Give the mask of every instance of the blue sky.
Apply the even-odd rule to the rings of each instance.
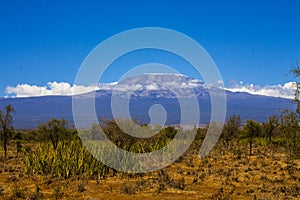
[[[222,75],[225,86],[242,81],[246,85],[252,84],[261,87],[284,84],[292,80],[288,73],[289,69],[300,59],[300,17],[299,13],[300,1],[198,1],[192,0],[178,1],[174,0],[130,1],[49,1],[43,0],[35,1],[1,0],[0,6],[0,97],[6,96],[5,89],[9,86],[14,87],[21,84],[44,86],[49,82],[65,82],[73,84],[76,74],[83,60],[94,47],[102,41],[115,34],[129,29],[141,27],[164,27],[181,32],[193,38],[205,48],[217,65]],[[111,69],[101,81],[110,82],[117,81],[120,75],[118,69]],[[193,71],[184,69],[177,68],[188,75],[193,76]],[[160,61],[160,57],[154,52],[152,56]]]

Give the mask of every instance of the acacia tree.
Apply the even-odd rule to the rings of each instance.
[[[279,126],[279,121],[277,116],[275,115],[271,115],[273,116],[269,116],[268,121],[268,122],[264,124],[264,130],[269,139],[269,142],[271,145],[272,141],[272,137],[276,128]]]
[[[240,129],[241,123],[241,119],[240,115],[233,115],[235,114],[231,115],[229,119],[225,125],[223,131],[223,141],[226,146],[228,145],[230,140],[235,137],[239,137],[238,136]]]
[[[69,127],[69,123],[64,119],[58,119],[54,118],[44,123],[41,123],[38,128],[39,130],[40,131],[44,133],[48,133],[52,144],[54,149],[56,150],[57,148],[58,142],[68,138],[70,136],[68,133]]]
[[[0,109],[0,128],[2,135],[3,141],[3,145],[5,160],[7,156],[7,146],[9,138],[10,133],[13,129],[12,122],[13,124],[13,116],[15,112],[15,110],[12,105],[7,105],[6,107],[5,105],[5,110],[3,113]]]
[[[248,138],[250,150],[249,153],[250,157],[252,154],[252,148],[254,140],[254,138],[258,136],[261,131],[261,127],[260,123],[257,122],[253,120],[247,120],[246,126],[245,127],[246,137]]]

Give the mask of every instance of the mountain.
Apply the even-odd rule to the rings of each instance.
[[[88,93],[74,96],[74,98],[87,103],[95,95],[95,105],[97,117],[112,118],[111,100],[118,102],[114,105],[116,111],[121,110],[124,103],[128,100],[129,110],[130,114],[141,123],[150,123],[149,110],[153,105],[162,105],[167,113],[166,120],[166,124],[179,124],[181,115],[179,100],[180,98],[191,99],[193,96],[197,98],[200,110],[200,124],[204,124],[209,123],[211,107],[209,90],[215,92],[220,89],[207,85],[202,81],[182,75],[174,74],[146,74],[128,78],[122,81],[118,84],[112,84],[108,87],[99,90],[94,93]],[[52,118],[64,118],[70,122],[73,122],[72,107],[72,96],[44,96],[42,97],[14,98],[0,98],[0,110],[6,105],[11,104],[15,107],[16,111],[14,118],[14,126],[17,128],[35,128],[40,122],[44,122]],[[225,91],[227,100],[227,118],[232,114],[240,114],[243,120],[252,119],[259,121],[266,121],[268,117],[273,114],[278,114],[278,110],[286,108],[293,109],[294,107],[290,99],[281,98],[256,95],[252,95],[248,93]],[[192,116],[194,112],[192,107],[188,111]],[[189,124],[188,120],[182,123]],[[157,115],[159,121],[161,116]],[[117,117],[122,117],[122,113]]]

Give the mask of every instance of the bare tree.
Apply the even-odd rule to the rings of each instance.
[[[12,105],[7,105],[6,107],[5,105],[5,110],[3,113],[0,109],[0,129],[2,134],[3,140],[4,155],[6,160],[7,154],[7,146],[9,138],[10,133],[13,129],[12,122],[13,124],[13,115],[15,112],[15,110]]]
[[[279,121],[277,116],[275,115],[271,115],[273,116],[269,116],[268,121],[268,122],[264,124],[264,126],[265,124],[264,129],[269,139],[269,143],[271,144],[272,142],[272,138],[275,130],[279,125]]]

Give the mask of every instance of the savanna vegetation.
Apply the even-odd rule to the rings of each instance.
[[[197,134],[193,143],[183,156],[171,165],[158,171],[133,174],[115,170],[103,164],[92,155],[82,143],[75,128],[64,119],[53,119],[40,125],[34,130],[13,130],[11,126],[5,134],[3,127],[3,120],[1,122],[1,139],[7,146],[1,151],[0,176],[0,191],[1,199],[134,199],[153,199],[157,198],[166,199],[294,199],[300,198],[300,132],[297,113],[289,110],[282,110],[279,115],[270,116],[267,122],[261,123],[249,119],[243,124],[239,115],[232,115],[225,125],[219,142],[210,154],[205,158],[199,159],[199,150],[208,128],[197,128]],[[120,148],[129,151],[142,153],[154,151],[166,146],[174,137],[179,130],[171,126],[160,129],[159,133],[149,138],[139,139],[125,134],[119,127],[115,121],[102,119],[101,124],[94,124],[85,133],[96,141],[104,140],[99,135],[99,131],[103,130],[106,136]],[[9,119],[13,118],[13,112],[5,112],[11,115]],[[126,120],[121,122],[127,124]],[[7,115],[2,115],[2,119]]]

